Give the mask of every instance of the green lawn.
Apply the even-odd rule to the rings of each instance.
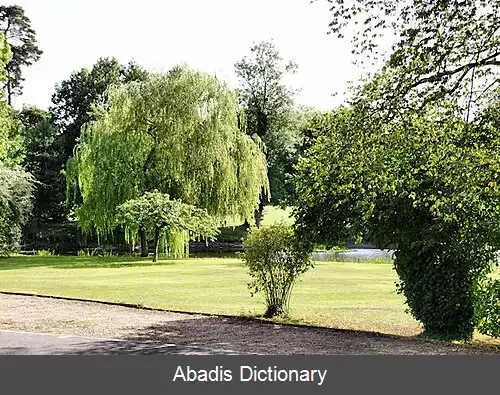
[[[234,315],[256,315],[264,312],[265,308],[261,295],[251,298],[247,286],[249,279],[242,261],[235,259],[204,258],[185,260],[162,261],[156,266],[145,260],[118,258],[64,257],[15,257],[0,260],[0,290],[63,296],[139,304],[146,306],[186,311],[229,314]],[[403,298],[394,292],[395,274],[390,265],[383,264],[318,262],[315,267],[301,279],[294,290],[291,306],[291,318],[296,321],[346,328],[373,330],[391,333],[412,334],[419,332],[417,323],[404,312]]]
[[[246,236],[246,229],[243,225],[241,220],[232,219],[226,222],[224,227],[219,229],[219,234],[216,238],[217,241],[228,242],[242,242]],[[264,208],[262,223],[264,225],[270,225],[281,222],[292,225],[294,220],[290,216],[292,212],[292,208],[283,209],[269,205]]]
[[[161,261],[154,266],[150,261],[133,258],[51,257],[21,256],[0,260],[0,291],[12,291],[137,304],[152,307],[185,311],[240,315],[256,315],[264,313],[265,308],[261,295],[251,298],[246,285],[249,279],[242,261],[237,259],[203,258],[184,260]],[[296,322],[350,329],[357,329],[407,335],[418,334],[419,328],[418,323],[405,313],[404,297],[395,293],[396,276],[390,264],[316,262],[314,269],[305,274],[294,289],[291,307],[291,319]]]
[[[289,207],[282,209],[278,207],[269,205],[264,207],[262,225],[271,225],[276,223],[283,222],[290,225],[293,224],[294,220],[291,216],[293,208]]]

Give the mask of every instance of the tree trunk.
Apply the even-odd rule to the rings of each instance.
[[[7,81],[6,88],[7,86],[7,97],[8,105],[11,106],[12,104],[12,99],[11,84],[10,75],[9,78]]]
[[[148,248],[147,235],[145,230],[141,227],[139,230],[141,245],[141,257],[147,257],[148,255]]]
[[[255,224],[257,228],[259,228],[261,224],[263,216],[264,206],[268,203],[268,199],[267,195],[263,190],[261,197],[258,208],[255,211]]]
[[[261,223],[263,215],[263,202],[259,203],[259,206],[257,210],[255,210],[255,226],[258,228],[260,228]]]
[[[153,263],[156,263],[158,259],[159,251],[159,233],[160,233],[158,228],[155,228],[154,237],[154,248]]]

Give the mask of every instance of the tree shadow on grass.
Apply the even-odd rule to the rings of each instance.
[[[88,257],[66,256],[51,256],[47,257],[31,256],[15,256],[17,257],[0,258],[0,270],[8,270],[25,269],[43,267],[61,269],[103,268],[143,267],[171,266],[179,263],[183,260],[172,259],[166,260],[161,260],[156,263],[152,263],[150,258],[137,258],[115,257]]]
[[[404,355],[469,354],[499,354],[500,350],[426,340],[421,338],[388,335],[372,332],[300,326],[279,325],[247,318],[205,317],[171,321],[138,330],[127,338],[130,343],[111,342],[94,344],[77,352],[83,354],[116,354],[125,353],[148,354],[199,354],[212,355],[235,354],[285,355],[326,355],[345,354],[358,355],[367,354]]]

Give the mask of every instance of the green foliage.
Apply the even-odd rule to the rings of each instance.
[[[117,258],[118,254],[114,252],[112,248],[108,250],[104,248],[100,247],[96,248],[88,248],[80,250],[78,250],[77,255],[77,256],[82,257],[95,257],[107,259],[113,259]]]
[[[16,117],[14,110],[5,103],[0,100],[0,163],[1,163],[10,168],[21,164],[24,158],[24,148],[22,135],[20,133],[20,125]]]
[[[498,74],[500,43],[500,35],[498,30],[500,2],[479,0],[414,0],[398,1],[376,0],[328,0],[332,5],[333,19],[330,25],[332,31],[342,37],[346,30],[353,36],[353,53],[359,54],[361,59],[379,58],[379,48],[383,38],[394,36],[397,44],[382,58],[387,62],[382,98],[379,108],[389,112],[394,116],[408,109],[421,109],[432,103],[438,103],[443,100],[450,100],[459,106],[464,118],[469,120],[476,109],[480,111],[489,100],[489,93],[499,86]]]
[[[278,121],[282,112],[290,108],[293,103],[292,98],[294,92],[284,85],[283,79],[287,73],[294,74],[298,66],[292,60],[283,65],[283,60],[272,42],[263,42],[250,47],[251,56],[245,57],[235,64],[236,72],[243,87],[239,92],[239,99],[245,109],[247,118],[247,129],[250,133],[257,133],[261,138],[267,133],[273,122]]]
[[[270,125],[269,129],[263,138],[267,153],[268,173],[271,193],[269,199],[270,203],[276,205],[293,205],[295,198],[295,189],[292,181],[294,172],[294,167],[297,163],[300,149],[303,138],[303,131],[313,113],[310,108],[300,107],[302,108],[291,109],[282,112],[281,116]]]
[[[163,242],[168,251],[177,257],[184,256],[186,250],[188,253],[188,242],[200,236],[206,239],[213,239],[217,233],[217,222],[209,216],[206,210],[197,208],[194,206],[185,204],[180,201],[170,199],[168,195],[155,191],[146,193],[140,198],[129,200],[118,206],[116,219],[119,224],[125,225],[127,241],[134,243],[140,228],[154,234],[155,246],[155,253],[153,257],[153,263],[158,259],[159,242]]]
[[[23,154],[23,144],[22,139],[18,132],[18,124],[14,116],[12,108],[8,104],[2,100],[0,100],[0,163],[6,166],[11,167],[21,163]],[[3,33],[0,32],[0,84],[8,80],[8,76],[6,67],[11,58],[12,53],[8,44],[5,40]],[[4,98],[5,89],[0,88],[0,98]]]
[[[21,228],[27,221],[31,211],[34,178],[18,166],[23,156],[22,140],[18,132],[18,125],[12,113],[12,108],[0,100],[0,255],[7,254],[17,248],[21,235]],[[10,51],[2,33],[0,33],[0,82],[8,77],[5,72],[10,56]]]
[[[63,164],[61,137],[58,128],[54,123],[51,114],[47,112],[34,107],[24,107],[19,114],[19,118],[22,125],[21,132],[24,141],[25,155],[22,164],[25,170],[30,172],[38,181],[34,200],[33,221],[56,222],[63,222],[66,216],[65,199],[65,182],[62,174]]]
[[[255,279],[249,285],[252,295],[260,291],[264,292],[267,306],[266,317],[272,317],[282,315],[287,315],[292,290],[297,278],[312,266],[310,255],[311,251],[306,244],[300,242],[296,237],[292,227],[281,224],[276,224],[269,226],[264,226],[259,229],[252,229],[244,243],[245,251],[243,258],[249,269],[249,275]]]
[[[474,126],[452,118],[444,120],[430,112],[426,117],[406,115],[404,122],[385,123],[385,119],[369,113],[361,107],[340,109],[327,118],[317,131],[315,137],[298,166],[297,189],[299,200],[296,215],[299,233],[308,239],[322,243],[339,244],[364,237],[382,247],[396,249],[395,268],[400,278],[399,289],[406,297],[408,306],[415,318],[421,321],[428,335],[458,339],[470,339],[474,328],[474,284],[489,271],[500,236],[500,194],[497,183],[500,172],[500,156],[493,140],[487,145],[469,143],[478,132]]]
[[[0,33],[0,82],[4,82],[8,80],[8,76],[6,67],[12,56],[12,53],[10,47],[6,41],[4,33]],[[1,97],[3,98],[3,89]]]
[[[345,28],[353,28],[353,52],[368,57],[377,51],[379,39],[387,28],[396,36],[396,43],[385,58],[386,64],[380,72],[365,79],[355,91],[351,113],[358,122],[343,115],[343,125],[338,122],[339,114],[335,114],[331,132],[318,133],[303,162],[299,185],[302,203],[297,213],[302,230],[330,241],[364,236],[383,246],[396,248],[395,267],[401,281],[399,285],[414,316],[423,322],[426,333],[434,336],[462,339],[470,338],[477,322],[474,299],[478,296],[475,284],[484,278],[494,258],[493,251],[499,248],[499,192],[497,184],[500,173],[498,150],[498,74],[500,42],[498,14],[500,3],[474,0],[438,0],[392,2],[383,0],[329,0],[333,5],[332,31],[341,36]],[[320,227],[330,228],[325,233]]]
[[[99,248],[89,248],[78,250],[77,255],[77,256],[82,257],[102,257],[107,256],[110,252],[105,251],[103,248],[97,247]]]
[[[57,256],[57,255],[54,251],[48,250],[38,250],[37,252],[36,250],[36,255],[42,257],[48,257]]]
[[[239,226],[227,226],[219,228],[219,233],[217,236],[216,241],[224,243],[241,243],[247,235],[247,228],[241,225]]]
[[[8,77],[6,84],[8,103],[11,104],[11,99],[13,95],[20,95],[22,92],[22,68],[31,65],[38,60],[43,52],[37,47],[36,40],[36,32],[32,29],[30,19],[25,15],[22,7],[15,5],[11,6],[0,6],[0,32],[4,34],[6,41],[10,44],[12,52],[12,57],[7,65]]]
[[[476,306],[476,319],[478,323],[477,328],[480,333],[494,337],[500,337],[500,280],[496,279],[484,279],[478,284],[478,288],[476,293],[477,297]]]
[[[134,199],[149,191],[157,190],[185,203],[204,209],[212,216],[221,221],[231,217],[250,218],[258,203],[262,188],[267,189],[267,179],[265,158],[258,143],[240,131],[237,125],[237,104],[233,93],[212,76],[180,67],[165,75],[155,75],[142,82],[135,82],[110,88],[108,102],[96,109],[99,115],[97,120],[89,124],[68,167],[68,188],[77,187],[83,199],[82,204],[75,210],[79,224],[85,232],[97,231],[99,235],[106,235],[115,228],[116,207],[130,199]]]
[[[147,77],[148,73],[132,62],[127,65],[121,65],[116,58],[100,58],[93,66],[91,70],[84,68],[71,74],[69,78],[56,86],[56,91],[52,98],[53,107],[49,108],[63,135],[63,164],[72,156],[74,147],[80,137],[83,126],[96,118],[93,110],[95,105],[101,105],[106,102],[108,89],[112,86],[134,81],[144,81]]]
[[[266,157],[268,161],[270,189],[270,197],[273,203],[280,203],[284,200],[288,186],[285,179],[285,175],[292,170],[296,143],[299,139],[299,124],[300,112],[292,109],[294,91],[287,87],[283,81],[286,75],[295,73],[297,66],[293,61],[285,63],[272,42],[262,42],[251,47],[250,56],[246,56],[234,65],[242,87],[239,91],[239,100],[245,111],[246,131],[250,134],[254,133],[261,137],[266,147]],[[262,214],[262,206],[257,215],[259,219]]]
[[[0,162],[0,255],[7,254],[15,250],[18,246],[21,236],[21,231],[22,227],[27,221],[31,212],[32,206],[32,199],[34,178],[28,173],[18,168],[9,169]]]

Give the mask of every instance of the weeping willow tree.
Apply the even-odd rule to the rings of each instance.
[[[266,160],[257,137],[250,138],[238,128],[238,106],[234,93],[212,76],[183,67],[176,68],[168,74],[154,75],[145,81],[110,88],[108,103],[96,108],[97,120],[87,125],[67,167],[68,193],[78,190],[82,200],[75,210],[76,217],[83,232],[95,232],[100,236],[109,235],[116,226],[115,216],[117,207],[128,200],[137,198],[147,192],[156,190],[184,203],[203,209],[216,220],[221,222],[228,218],[250,219],[258,205],[262,188],[268,189]],[[140,236],[143,255],[147,254],[147,230],[139,226],[136,233]]]

